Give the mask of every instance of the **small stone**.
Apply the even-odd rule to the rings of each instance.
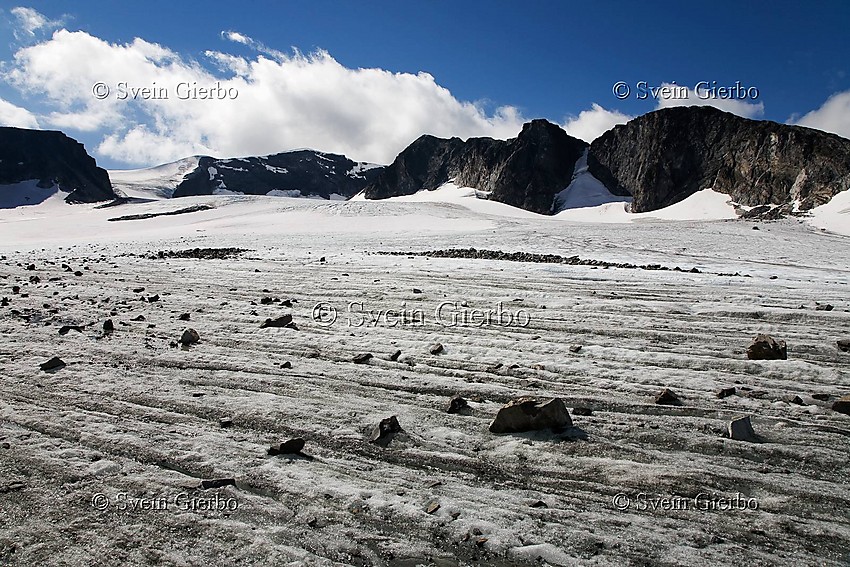
[[[581,416],[592,416],[593,414],[592,409],[585,407],[577,407],[572,409],[572,415]]]
[[[671,390],[666,388],[657,395],[655,399],[655,403],[661,405],[681,405],[681,402],[676,394]]]
[[[286,314],[275,319],[267,318],[263,324],[261,324],[260,328],[295,328],[293,320],[292,315]]]
[[[434,343],[429,347],[429,351],[432,355],[436,355],[439,354],[444,351],[444,346],[440,343]]]
[[[832,410],[839,413],[850,415],[850,395],[846,395],[841,398],[833,403]]]
[[[401,350],[396,350],[389,358],[390,361],[398,361],[399,357],[401,356],[402,352]]]
[[[581,345],[576,344],[569,347],[569,351],[573,353],[577,353],[581,351],[582,347],[582,345]]]
[[[224,428],[228,428],[232,427],[233,423],[233,421],[231,417],[224,417],[219,419],[219,421],[220,427]]]
[[[830,304],[817,304],[815,308],[816,311],[832,311],[834,308],[834,306]]]
[[[103,324],[103,332],[106,334],[112,333],[114,330],[114,324],[112,320],[111,319],[107,319]]]
[[[200,486],[203,489],[210,489],[221,488],[227,486],[236,486],[236,481],[232,478],[222,478],[218,479],[202,480]]]
[[[450,400],[449,405],[446,411],[450,414],[460,413],[466,410],[470,409],[467,401],[463,398],[459,396],[455,396]]]
[[[291,369],[292,367],[292,365],[290,361],[286,361],[282,363],[281,362],[280,367],[283,369]]]
[[[300,438],[294,438],[286,441],[280,444],[278,448],[278,454],[299,454],[303,449],[306,443],[304,439]]]
[[[529,505],[531,506],[529,507],[536,508],[548,508],[547,504],[541,500],[538,500]]]
[[[729,423],[728,429],[729,437],[734,440],[738,440],[750,442],[758,442],[759,440],[754,431],[749,416],[737,418]]]
[[[830,399],[831,395],[827,393],[816,393],[811,395],[811,397],[816,400],[823,401],[827,401]]]
[[[48,371],[57,370],[62,368],[66,366],[66,364],[61,358],[57,357],[53,357],[45,362],[40,364],[40,369],[43,371]]]
[[[157,302],[160,300],[160,296],[157,294],[150,296],[146,300],[150,303]]]
[[[439,503],[435,502],[431,502],[427,507],[425,511],[429,515],[433,514],[438,511],[441,507]]]
[[[730,396],[734,395],[737,391],[735,387],[729,387],[721,389],[717,394],[717,397],[722,399]]]
[[[147,319],[143,316],[145,315],[139,315],[131,319],[131,321],[137,321],[139,322],[144,321]]]
[[[787,347],[785,341],[778,341],[769,335],[759,334],[753,339],[752,343],[747,349],[747,357],[751,360],[783,360],[787,359]]]
[[[1,301],[0,299],[0,306],[5,307],[6,307],[10,304],[10,300],[6,297],[3,297]]]
[[[850,339],[841,339],[836,342],[838,348],[843,352],[850,352]]]
[[[180,340],[179,338],[179,343],[186,346],[198,343],[200,339],[198,332],[190,328],[186,328],[182,334]]]
[[[369,360],[373,358],[373,355],[370,353],[361,353],[354,356],[352,360],[355,364],[368,364]]]
[[[66,335],[72,330],[82,333],[83,331],[82,327],[75,325],[63,325],[59,330],[59,334],[62,335]]]
[[[145,288],[143,287],[136,287],[138,288],[134,288],[133,291],[135,293],[141,293],[145,291]]]
[[[370,442],[378,445],[382,447],[387,447],[394,437],[403,430],[400,425],[396,416],[392,416],[382,420],[376,425],[373,428],[369,438]]]
[[[182,313],[178,318],[179,320],[184,321],[189,321],[191,316],[190,315],[189,313]]]
[[[79,277],[83,275],[83,272],[81,271],[75,271],[74,274],[75,276]]]
[[[789,395],[784,397],[783,400],[787,403],[798,405],[804,405],[804,402],[801,397],[797,395],[792,395],[794,396]]]

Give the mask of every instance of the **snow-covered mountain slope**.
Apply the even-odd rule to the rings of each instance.
[[[565,210],[600,206],[609,203],[630,203],[632,198],[613,195],[607,188],[588,171],[588,152],[587,148],[581,158],[577,161],[570,185],[555,196],[552,209],[555,214]]]
[[[462,196],[455,202],[370,201],[336,202],[249,196],[202,196],[101,208],[47,202],[0,212],[0,295],[10,303],[0,308],[0,561],[21,565],[65,564],[400,565],[840,565],[850,547],[848,468],[850,417],[830,409],[839,396],[849,393],[848,355],[836,346],[850,327],[850,247],[847,238],[813,229],[796,218],[754,225],[752,221],[656,221],[612,225],[477,210],[465,204],[500,204]],[[563,398],[576,426],[560,432],[493,435],[487,427],[504,402],[522,396]],[[685,271],[415,256],[420,251],[468,247],[678,267]],[[753,361],[743,353],[754,336],[763,331],[788,342],[788,360]],[[227,260],[158,256],[157,252],[197,248],[246,248]],[[731,440],[725,434],[731,418],[748,414],[762,443]],[[384,448],[368,441],[372,428],[393,415],[405,431]],[[528,314],[528,326],[481,324],[474,314],[498,310]],[[268,455],[268,447],[293,438],[304,438],[303,455]],[[298,328],[260,328],[266,319],[291,314]],[[188,326],[199,332],[200,342],[185,348],[171,347]],[[447,414],[449,399],[457,393],[470,402],[468,414]],[[653,400],[666,387],[680,396],[681,406],[659,405]],[[48,373],[37,365],[58,355],[68,366]],[[108,219],[180,210],[185,213],[131,221]],[[403,309],[421,311],[422,323],[398,323]],[[232,479],[234,485],[203,490],[201,480]],[[374,354],[366,365],[353,362],[360,353]],[[101,330],[106,318],[115,322],[111,334]]]
[[[109,175],[115,190],[128,197],[162,199],[171,197],[175,189],[183,180],[185,176],[197,168],[200,156],[192,156],[173,162],[149,168],[130,170],[110,170]]]

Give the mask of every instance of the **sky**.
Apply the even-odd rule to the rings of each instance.
[[[590,141],[615,125],[650,111],[674,105],[710,104],[745,117],[814,127],[850,138],[850,2],[648,2],[488,1],[350,2],[346,1],[202,2],[149,0],[143,3],[93,2],[0,2],[0,125],[60,130],[83,143],[102,167],[115,168],[150,166],[197,154],[223,157],[268,154],[303,147],[344,154],[356,160],[386,164],[419,135],[514,137],[531,118],[546,118],[563,126],[572,135]]]

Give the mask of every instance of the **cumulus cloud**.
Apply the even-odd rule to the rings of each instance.
[[[815,128],[836,134],[846,138],[850,139],[850,90],[834,94],[819,108],[808,113],[796,120],[789,120],[790,123]]]
[[[50,39],[18,50],[2,76],[22,92],[39,95],[49,111],[39,117],[43,124],[64,129],[97,132],[103,136],[95,152],[129,164],[146,165],[200,153],[221,156],[263,155],[301,146],[344,154],[358,160],[388,163],[418,135],[514,137],[525,120],[517,108],[506,106],[489,113],[479,104],[458,100],[428,73],[397,73],[375,68],[350,70],[326,52],[284,54],[267,48],[235,30],[222,33],[222,38],[252,47],[257,54],[247,58],[220,51],[207,51],[201,61],[191,60],[163,46],[138,38],[126,44],[111,43],[82,31],[57,30]],[[199,95],[195,88],[221,88],[212,99]],[[106,91],[95,92],[97,82],[109,89],[108,96],[97,98]]]
[[[38,31],[45,30],[52,30],[61,27],[64,23],[64,19],[51,20],[34,9],[26,7],[14,7],[10,11],[17,21],[17,26],[14,32],[16,39],[20,40],[35,36]]]
[[[605,132],[617,125],[625,123],[635,117],[627,115],[615,110],[610,110],[606,109],[599,104],[593,103],[591,109],[580,112],[578,116],[568,118],[564,125],[564,129],[571,135],[587,142],[591,142]]]
[[[758,118],[764,115],[764,103],[753,103],[743,99],[723,98],[718,95],[716,90],[702,89],[700,95],[689,87],[670,83],[662,83],[661,87],[666,87],[670,89],[676,89],[676,97],[659,98],[657,109],[679,106],[712,106],[724,111],[732,113],[745,118]]]
[[[1,98],[0,99],[0,126],[9,126],[14,127],[35,129],[39,128],[39,124],[37,118],[30,112],[26,109],[17,106]]]

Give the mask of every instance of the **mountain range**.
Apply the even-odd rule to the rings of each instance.
[[[360,194],[367,199],[383,199],[434,190],[450,182],[458,186],[474,188],[477,196],[541,214],[552,214],[569,205],[578,177],[592,175],[603,201],[631,200],[631,212],[648,212],[673,205],[706,188],[729,195],[738,205],[779,207],[786,211],[807,210],[827,202],[836,194],[850,188],[850,140],[818,130],[744,118],[709,107],[676,107],[651,112],[606,132],[590,144],[569,135],[559,126],[541,119],[526,123],[517,137],[505,141],[487,138],[445,139],[425,134],[406,147],[388,167],[353,161],[345,156],[304,149],[265,156],[221,159],[207,156],[195,156],[146,170],[108,172],[98,167],[81,145],[61,132],[0,128],[0,185],[14,186],[4,191],[20,190],[20,183],[28,182],[67,193],[66,202],[94,202],[126,197],[177,198],[190,195],[243,194],[344,199]]]

